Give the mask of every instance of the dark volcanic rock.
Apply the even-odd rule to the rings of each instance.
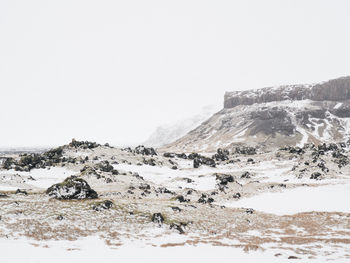
[[[251,155],[255,155],[256,153],[256,148],[254,147],[242,146],[244,147],[237,147],[235,148],[235,152],[236,154]]]
[[[9,196],[5,194],[0,193],[0,198],[8,198]]]
[[[174,199],[180,202],[181,203],[185,202],[189,202],[190,200],[189,199],[185,199],[184,196],[180,195],[179,195]]]
[[[164,194],[162,193],[169,194],[173,194],[174,196],[175,192],[171,191],[164,187],[160,187],[155,190],[156,193],[159,193]]]
[[[243,179],[247,179],[251,178],[251,174],[247,171],[245,172],[241,175],[242,180]]]
[[[198,203],[202,203],[205,204],[209,203],[209,204],[215,201],[214,200],[214,199],[206,194],[204,192],[200,198],[199,197]]]
[[[156,150],[155,152],[154,148],[148,148],[142,145],[138,146],[134,149],[135,150],[133,151],[137,154],[145,155],[149,155],[154,156],[152,155],[157,155]]]
[[[56,184],[47,189],[46,193],[50,196],[57,199],[61,200],[80,199],[93,199],[98,198],[98,196],[96,192],[92,189],[91,188],[88,183],[84,180],[75,176],[72,176],[67,178],[61,183]]]
[[[100,202],[96,204],[93,206],[93,210],[97,211],[106,210],[107,210],[113,207],[114,203],[113,202],[109,200],[105,200],[105,201]]]
[[[70,142],[68,146],[71,147],[75,148],[90,149],[96,148],[102,145],[95,143],[97,142],[82,141],[78,141],[74,139],[72,139],[71,144]]]
[[[157,225],[162,225],[164,221],[164,218],[162,214],[160,213],[154,213],[152,216],[152,222],[159,224]]]
[[[237,193],[233,195],[234,200],[235,199],[239,199],[241,196],[241,194],[239,193]]]
[[[180,234],[184,234],[185,233],[182,227],[181,226],[181,225],[174,223],[173,222],[170,226],[170,229],[174,229],[178,231]]]
[[[171,207],[173,211],[181,212],[182,210],[178,207]]]
[[[150,185],[146,183],[141,183],[138,188],[141,190],[147,190],[151,189]]]
[[[217,153],[212,156],[212,160],[213,159],[217,161],[225,161],[229,159],[229,152],[228,150],[224,150],[220,148],[218,150],[217,148]]]
[[[216,173],[215,176],[216,176],[216,180],[220,182],[218,184],[222,185],[226,185],[230,182],[234,182],[234,177],[231,175],[226,174],[222,174]]]
[[[197,153],[192,153],[187,157],[191,160],[193,160],[193,166],[194,168],[198,168],[202,165],[206,165],[212,167],[216,167],[216,163],[215,163],[214,159],[203,156]]]
[[[317,172],[315,172],[311,175],[310,179],[320,180],[321,178],[321,173]]]
[[[25,190],[17,189],[15,193],[15,194],[24,195],[28,195],[28,194]]]
[[[114,169],[115,168],[111,165],[110,164],[108,161],[102,161],[104,162],[99,162],[101,163],[97,164],[97,168],[100,170],[104,172],[112,172]]]
[[[72,141],[69,145],[70,147],[86,149],[91,149],[96,148],[102,145],[95,143],[97,142],[81,141],[72,140]]]

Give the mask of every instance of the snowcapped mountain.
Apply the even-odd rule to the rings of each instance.
[[[206,120],[216,112],[220,110],[220,105],[209,105],[202,108],[200,113],[186,119],[178,121],[172,124],[169,124],[158,127],[154,133],[152,133],[150,137],[144,143],[145,146],[159,147],[173,142],[185,135],[190,131],[195,128],[199,126],[202,122]]]
[[[258,146],[265,149],[270,149],[287,145],[300,146],[310,142],[317,144],[323,142],[347,141],[350,137],[350,77],[343,77],[317,84],[309,85],[289,85],[246,91],[225,92],[224,101],[224,109],[215,114],[189,133],[175,142],[166,146],[161,150],[187,152],[196,151],[213,152],[219,147],[229,148],[242,145]]]

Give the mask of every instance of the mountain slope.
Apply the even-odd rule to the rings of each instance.
[[[230,148],[240,145],[258,146],[264,149],[270,149],[288,145],[300,146],[310,142],[317,144],[323,142],[343,141],[349,139],[350,119],[350,77],[345,77],[313,85],[296,85],[273,87],[255,90],[239,92],[226,92],[225,97],[224,108],[199,126],[177,141],[162,148],[161,150],[187,152],[194,151],[211,152],[220,147]]]
[[[185,135],[190,131],[197,127],[204,121],[208,119],[213,114],[219,110],[219,106],[215,105],[210,105],[203,108],[200,113],[186,119],[178,121],[173,124],[164,125],[157,128],[151,135],[143,144],[147,146],[155,147],[159,147],[173,142]]]

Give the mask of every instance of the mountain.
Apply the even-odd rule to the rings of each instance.
[[[199,126],[202,122],[206,120],[221,108],[217,105],[208,105],[203,108],[199,113],[186,119],[181,120],[174,123],[161,126],[157,128],[143,144],[147,146],[155,147],[159,147],[173,142],[185,135],[190,131],[195,128]]]
[[[256,146],[267,150],[287,145],[302,146],[306,143],[314,143],[344,141],[350,139],[350,77],[343,77],[316,84],[306,85],[288,85],[243,91],[226,92],[224,96],[224,108],[184,136],[173,143],[167,145],[161,149],[165,151],[186,152],[196,151],[207,152],[213,152],[219,147],[230,148],[240,145]]]

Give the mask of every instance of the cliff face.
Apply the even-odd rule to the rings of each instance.
[[[232,108],[241,105],[251,105],[255,103],[264,103],[276,101],[291,100],[304,100],[308,99],[314,101],[342,101],[350,99],[350,77],[343,77],[319,84],[311,85],[289,85],[285,86],[271,87],[255,90],[244,91],[226,92],[224,98],[224,108]]]
[[[345,77],[313,85],[292,85],[266,88],[255,90],[236,92],[229,92],[225,94],[224,108],[183,137],[162,149],[169,151],[193,151],[212,152],[219,148],[230,148],[239,145],[257,146],[268,149],[289,145],[300,146],[310,142],[317,144],[325,142],[336,142],[345,141],[350,138],[350,77]]]

